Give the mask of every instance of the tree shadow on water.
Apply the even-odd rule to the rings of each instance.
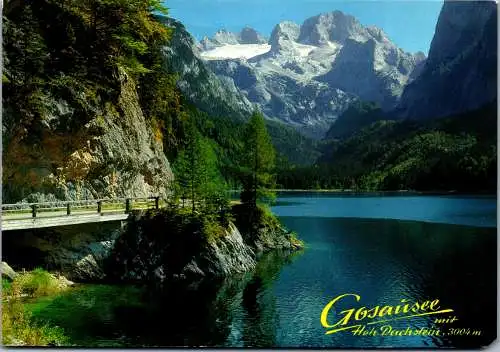
[[[251,272],[220,279],[208,278],[195,282],[169,282],[161,290],[129,285],[82,285],[57,297],[42,301],[32,303],[29,309],[33,312],[36,319],[63,327],[75,345],[83,347],[171,347],[176,346],[197,347],[201,346],[218,347],[272,347],[276,344],[275,325],[277,320],[274,297],[272,286],[283,266],[292,261],[293,254],[278,251],[265,254],[260,259],[256,268]]]

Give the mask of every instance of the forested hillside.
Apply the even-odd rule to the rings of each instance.
[[[253,109],[238,90],[211,73],[197,55],[193,39],[181,24],[166,17],[167,12],[159,0],[140,1],[98,0],[88,2],[44,0],[40,1],[9,1],[5,4],[3,34],[3,198],[8,202],[131,196],[166,195],[174,177],[170,165],[191,141],[186,132],[193,126],[208,143],[203,144],[217,155],[217,169],[232,187],[238,187],[237,172],[245,138],[243,128]],[[396,115],[382,111],[377,104],[357,101],[334,124],[323,142],[314,141],[277,121],[268,119],[266,125],[276,149],[279,186],[289,188],[420,189],[493,190],[496,171],[496,110],[493,103],[481,109],[453,117],[423,122],[395,121]]]
[[[370,190],[383,190],[460,191],[464,192],[479,191],[492,192],[496,190],[497,168],[497,103],[493,102],[480,109],[459,115],[422,122],[411,120],[396,121],[392,120],[381,120],[366,127],[345,139],[328,143],[324,148],[324,153],[316,165],[310,168],[297,168],[281,173],[278,181],[282,186],[290,188],[332,188]]]
[[[343,139],[348,136],[366,126],[378,120],[387,119],[390,115],[389,113],[382,110],[379,104],[371,102],[356,101],[352,103],[346,111],[338,118],[325,135],[325,139]]]

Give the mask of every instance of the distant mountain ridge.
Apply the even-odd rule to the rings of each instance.
[[[338,11],[334,11],[309,18],[301,25],[288,21],[281,22],[275,26],[266,45],[261,39],[243,44],[236,34],[220,31],[212,39],[204,38],[198,46],[209,67],[219,76],[233,83],[251,102],[256,104],[266,116],[284,121],[310,136],[321,138],[335,120],[356,100],[372,101],[381,105],[385,111],[395,107],[406,84],[415,78],[425,59],[424,53],[409,54],[397,47],[382,30],[376,27],[364,27],[356,18]],[[264,38],[257,33],[253,38]],[[251,34],[257,31],[246,28]]]
[[[242,29],[239,33],[230,32],[225,30],[218,30],[211,39],[206,36],[198,43],[198,48],[203,51],[212,49],[218,46],[228,44],[232,45],[241,44],[267,44],[267,39],[262,35],[252,28],[247,26]]]

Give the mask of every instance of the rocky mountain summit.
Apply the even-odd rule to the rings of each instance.
[[[428,60],[422,68],[419,77],[406,87],[397,110],[401,117],[420,119],[447,116],[476,109],[496,99],[497,93],[497,5],[492,1],[450,1],[446,0],[439,16],[434,37],[431,44]]]
[[[212,38],[208,38],[206,35],[199,43],[198,48],[203,51],[210,50],[222,45],[253,44],[267,44],[267,39],[262,35],[252,28],[247,26],[242,29],[239,33],[234,33],[223,29],[216,32]]]
[[[348,108],[349,104],[358,99],[377,102],[386,110],[394,109],[405,86],[417,76],[426,56],[422,53],[410,54],[397,47],[382,30],[376,27],[365,27],[355,17],[336,11],[309,18],[301,25],[287,21],[276,24],[266,45],[260,40],[242,42],[242,36],[220,31],[212,39],[204,38],[198,46],[204,59],[216,74],[237,87],[251,102],[257,104],[266,116],[287,122],[306,134],[318,138],[322,137],[336,118]],[[247,28],[248,32],[254,33],[253,39],[262,38]]]

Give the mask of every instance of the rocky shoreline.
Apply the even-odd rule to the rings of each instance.
[[[168,213],[160,211],[134,211],[125,223],[117,224],[95,224],[23,231],[13,234],[9,233],[4,236],[4,259],[17,270],[42,267],[49,271],[59,273],[76,282],[146,282],[161,283],[168,280],[193,280],[208,277],[221,277],[252,270],[256,265],[259,254],[273,249],[296,250],[303,248],[303,244],[289,231],[282,227],[278,221],[266,215],[266,221],[262,221],[252,229],[237,216],[234,222],[230,222],[218,236],[206,240],[203,228],[198,227],[186,228],[184,234],[175,233],[175,223],[169,222]]]

